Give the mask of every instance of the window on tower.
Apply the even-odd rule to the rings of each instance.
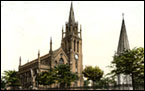
[[[74,39],[74,52],[75,50],[76,46],[75,48],[76,42]]]
[[[79,52],[79,40],[77,43],[77,52]]]

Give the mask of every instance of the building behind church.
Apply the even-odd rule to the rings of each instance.
[[[125,51],[125,50],[129,50],[130,49],[127,33],[125,23],[124,17],[123,17],[122,22],[122,24],[120,34],[118,45],[117,51],[117,55],[119,55]],[[132,86],[132,79],[130,75],[119,74],[117,77],[117,85],[120,87],[116,89],[120,90],[132,90],[133,89]],[[123,87],[122,86],[123,84],[127,86]],[[122,15],[124,16],[124,14]]]

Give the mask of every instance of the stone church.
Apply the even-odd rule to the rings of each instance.
[[[69,64],[72,72],[77,73],[80,79],[71,86],[83,86],[83,77],[82,73],[83,69],[82,44],[82,34],[81,26],[79,31],[78,26],[78,22],[75,21],[74,12],[72,2],[71,5],[70,9],[68,23],[67,21],[65,28],[65,32],[62,28],[62,34],[61,47],[56,50],[52,50],[52,37],[50,40],[50,49],[48,54],[41,56],[40,57],[40,53],[38,50],[38,58],[35,59],[23,65],[21,65],[21,58],[20,56],[19,63],[19,68],[18,66],[19,71],[18,73],[21,80],[22,87],[25,88],[29,88],[30,86],[37,87],[37,85],[35,79],[36,75],[41,72],[43,71],[47,71],[55,66],[59,64]]]

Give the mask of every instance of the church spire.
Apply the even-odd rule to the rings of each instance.
[[[120,36],[118,46],[117,54],[121,53],[125,50],[128,49],[131,49],[129,47],[129,43],[126,30],[124,16],[124,12],[122,15],[122,18],[123,16],[121,29]]]
[[[74,14],[73,7],[73,3],[71,2],[70,12],[69,17],[69,22],[70,24],[74,24],[75,22]]]

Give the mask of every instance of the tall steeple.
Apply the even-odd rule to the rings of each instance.
[[[81,36],[82,36],[81,32],[82,30],[80,25],[80,30],[79,32],[78,26],[78,22],[76,22],[74,15],[73,5],[71,1],[71,4],[69,14],[69,18],[67,23],[66,21],[66,25],[65,32],[62,31],[62,35],[64,33],[65,35],[62,40],[61,46],[64,51],[68,57],[68,64],[70,65],[71,69],[72,72],[76,72],[77,73],[79,78],[80,78],[75,84],[78,86],[83,86],[83,77],[82,73],[83,69],[83,61],[82,56],[83,58],[82,53],[82,40]],[[80,37],[79,35],[80,33]]]
[[[124,50],[131,49],[129,47],[129,43],[128,39],[125,25],[124,14],[121,16],[123,16],[121,29],[120,36],[118,44],[117,54],[119,54],[123,52]]]
[[[70,12],[69,17],[69,24],[74,24],[75,22],[74,14],[73,7],[73,3],[71,2]]]
[[[117,53],[118,55],[126,50],[130,49],[129,44],[128,38],[127,35],[126,26],[125,25],[124,14],[122,14],[123,19],[122,20],[122,24],[121,28],[120,37],[119,39]],[[125,75],[125,76],[121,74],[118,74],[117,77],[117,84],[119,85],[123,83],[129,84],[130,78],[132,78],[128,75]],[[119,89],[120,90],[121,90],[120,86]],[[125,79],[126,79],[126,80],[125,81]],[[126,89],[127,89],[127,88],[126,87]],[[129,89],[129,88],[128,87],[128,89]]]

